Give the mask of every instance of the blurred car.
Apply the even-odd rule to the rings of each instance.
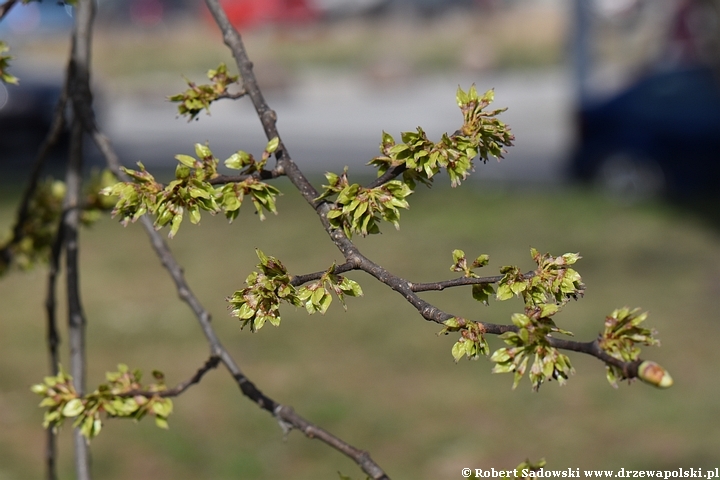
[[[579,128],[578,144],[569,164],[572,178],[595,182],[603,189],[618,196],[634,198],[667,195],[684,198],[705,195],[716,195],[720,193],[720,78],[710,68],[693,67],[650,74],[610,100],[580,106],[578,122]]]
[[[60,82],[26,75],[18,74],[20,81],[18,85],[7,85],[0,83],[0,167],[18,167],[26,164],[31,161],[50,128],[55,106],[61,94],[62,87]]]

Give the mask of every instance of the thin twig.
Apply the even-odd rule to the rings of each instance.
[[[217,96],[217,99],[227,99],[236,100],[244,97],[247,93],[244,89],[237,92],[232,93],[225,91],[227,92],[222,93]]]
[[[462,277],[455,279],[437,282],[423,283],[411,283],[410,287],[413,292],[434,291],[441,291],[447,288],[462,286],[482,284],[492,284],[500,282],[505,276],[503,275],[499,275],[495,276],[481,277],[476,278],[470,277]],[[523,275],[522,278],[527,279],[531,278],[536,274],[532,271]]]
[[[385,184],[405,172],[407,168],[405,164],[401,164],[391,168],[382,175],[374,180],[368,184],[365,188],[371,189]]]
[[[191,386],[200,382],[203,376],[209,371],[216,368],[220,362],[220,357],[213,355],[206,361],[202,367],[198,369],[192,377],[173,388],[159,391],[133,390],[123,393],[117,396],[124,397],[133,397],[138,395],[140,396],[149,397],[156,396],[165,398],[168,397],[176,397],[182,394]]]
[[[265,169],[245,175],[219,175],[207,181],[212,185],[219,185],[242,182],[250,178],[254,178],[257,180],[268,180],[277,178],[285,175],[283,171],[276,168],[271,170],[265,170]]]
[[[296,287],[304,284],[308,282],[320,279],[328,270],[321,271],[307,274],[299,275],[292,275],[290,284]],[[341,274],[355,269],[354,265],[348,262],[338,265],[336,265],[333,271],[336,274]]]

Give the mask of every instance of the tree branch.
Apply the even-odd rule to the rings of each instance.
[[[66,180],[67,191],[64,206],[63,234],[65,242],[69,332],[70,362],[74,386],[79,395],[84,395],[86,376],[85,339],[86,319],[83,310],[80,294],[78,258],[78,228],[80,220],[80,201],[82,178],[84,119],[92,117],[92,98],[89,79],[91,50],[92,27],[95,11],[95,2],[91,0],[80,0],[76,6],[70,61],[67,70],[68,93],[73,106],[73,116],[71,130],[70,152]],[[74,433],[76,473],[79,480],[90,480],[90,455],[88,443],[77,426]]]
[[[290,283],[295,287],[302,285],[308,282],[320,279],[328,270],[321,271],[307,274],[299,275],[292,275]],[[334,269],[334,273],[341,274],[355,269],[355,266],[352,264],[347,262],[340,265],[336,265]]]
[[[216,0],[206,0],[206,4],[223,34],[224,43],[231,49],[243,81],[243,88],[251,99],[268,139],[278,138],[279,144],[275,154],[277,161],[277,170],[286,174],[308,203],[316,209],[326,230],[331,231],[326,215],[330,207],[324,202],[315,201],[319,194],[292,160],[277,130],[276,124],[277,118],[276,113],[268,107],[260,90],[253,71],[253,65],[248,57],[240,35],[230,23],[225,13]],[[317,438],[353,459],[368,475],[375,479],[388,478],[381,468],[371,460],[369,454],[355,448],[326,432],[316,427],[308,430],[306,421],[292,412],[279,406],[272,410],[277,417],[301,431],[311,438]],[[254,385],[250,386],[236,375],[236,380],[247,397],[255,394]],[[342,237],[337,237],[336,244],[341,243],[347,248],[353,246],[341,232]],[[260,406],[267,409],[269,405],[264,402],[265,396],[261,394],[259,396],[263,401]]]
[[[4,3],[0,4],[0,22],[9,12],[20,0],[6,0]]]
[[[253,71],[253,64],[248,57],[240,35],[230,22],[224,11],[216,0],[206,0],[205,2],[223,35],[224,42],[230,49],[236,61],[243,83],[243,89],[251,99],[268,139],[279,138],[279,144],[275,154],[279,171],[287,175],[308,203],[315,206],[315,200],[319,195],[316,190],[293,162],[276,128],[277,115],[266,103]]]
[[[85,343],[85,333],[86,321],[80,298],[80,293],[78,259],[78,231],[80,216],[78,207],[81,185],[82,155],[82,143],[83,133],[82,126],[78,121],[74,121],[72,126],[70,159],[66,178],[67,190],[64,205],[64,218],[63,225],[65,244],[68,311],[69,330],[68,335],[70,350],[70,368],[74,386],[79,395],[84,395],[86,374]],[[78,428],[74,428],[75,446],[76,471],[80,480],[90,480],[88,444]]]
[[[56,377],[59,372],[59,350],[60,338],[57,324],[56,297],[57,278],[64,241],[64,231],[63,227],[64,219],[61,218],[55,240],[52,245],[47,282],[46,303],[46,331],[49,362],[51,375]],[[45,453],[46,475],[47,480],[57,480],[57,453],[56,434],[53,428],[47,428],[46,433],[46,448]]]
[[[193,311],[210,346],[211,355],[219,357],[236,382],[243,394],[259,406],[277,418],[283,428],[297,428],[310,438],[317,438],[353,459],[374,479],[384,479],[388,478],[376,464],[372,461],[367,453],[353,447],[337,437],[313,424],[297,414],[290,408],[278,403],[258,389],[255,385],[240,369],[228,351],[224,348],[212,327],[210,314],[197,298],[185,280],[183,271],[175,259],[161,234],[155,230],[152,220],[145,215],[140,220],[159,259],[175,283],[179,296]],[[123,181],[131,180],[120,168],[120,162],[108,139],[92,125],[91,136],[105,158],[110,169]]]
[[[250,174],[242,175],[219,175],[207,181],[212,185],[220,185],[232,183],[238,183],[248,179],[249,178],[254,178],[258,180],[268,180],[277,178],[286,175],[281,169],[276,168],[271,170],[266,170],[264,169]]]
[[[474,281],[463,279],[415,286],[406,280],[392,274],[384,268],[365,257],[342,231],[331,227],[327,219],[327,214],[331,207],[328,203],[316,201],[317,193],[291,159],[281,140],[276,156],[279,168],[284,169],[288,176],[304,197],[316,210],[325,229],[346,259],[345,268],[363,270],[402,295],[407,301],[413,305],[424,318],[441,324],[454,316],[441,310],[417,296],[416,291],[441,290],[448,287],[478,283],[495,283],[503,277],[495,277]],[[276,126],[276,114],[267,105],[259,89],[239,33],[232,26],[216,0],[205,0],[222,32],[225,43],[231,50],[241,73],[245,88],[252,100],[268,139],[279,136]],[[617,360],[598,349],[581,346],[581,342],[551,340],[560,348],[573,349],[590,354],[608,363],[618,366]],[[405,171],[400,167],[395,167],[371,183],[370,187],[381,185]],[[516,326],[482,323],[487,333],[500,334],[509,331],[516,331]],[[296,277],[292,280],[298,284],[318,278],[319,272],[308,276]],[[621,361],[621,368],[629,374],[633,374],[632,368]]]
[[[385,172],[385,173],[368,184],[365,188],[371,189],[383,185],[388,182],[400,175],[407,170],[407,166],[405,164],[401,164],[394,167]]]
[[[492,276],[475,278],[471,277],[462,277],[455,279],[440,282],[422,283],[411,283],[410,287],[413,292],[434,291],[441,291],[446,288],[480,284],[493,284],[501,281],[504,277],[504,275],[498,275],[496,276]],[[524,280],[525,279],[531,278],[536,274],[532,271],[523,275]]]
[[[148,397],[157,396],[165,398],[166,397],[176,397],[182,394],[191,386],[198,383],[207,372],[217,367],[221,360],[219,356],[212,355],[205,363],[191,378],[179,384],[175,388],[159,391],[133,390],[123,393],[117,396],[124,397],[133,397],[137,395]]]

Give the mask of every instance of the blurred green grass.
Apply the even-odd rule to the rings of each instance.
[[[309,209],[285,180],[281,182],[280,214],[260,223],[247,206],[233,225],[205,214],[200,226],[185,225],[170,243],[197,295],[213,314],[215,327],[245,373],[266,393],[370,454],[394,479],[460,478],[460,468],[511,468],[526,458],[547,458],[549,467],[668,469],[680,467],[717,467],[720,437],[717,427],[720,353],[716,347],[720,262],[717,232],[692,217],[661,204],[627,207],[585,191],[537,192],[492,189],[471,182],[459,189],[420,187],[402,216],[400,232],[386,225],[381,235],[356,240],[363,252],[392,271],[415,282],[450,278],[451,250],[461,248],[469,255],[489,253],[488,275],[507,263],[531,269],[530,246],[557,254],[578,250],[584,257],[577,266],[588,288],[584,299],[570,304],[557,320],[583,340],[592,339],[611,310],[626,305],[650,310],[649,324],[659,330],[663,347],[646,349],[643,357],[657,360],[672,372],[676,386],[665,392],[637,383],[614,390],[605,381],[603,366],[594,359],[571,355],[577,374],[562,388],[551,382],[534,395],[525,379],[513,393],[510,375],[490,375],[490,361],[453,363],[450,351],[454,336],[436,337],[439,327],[424,320],[401,298],[362,273],[349,274],[363,286],[365,298],[349,300],[346,314],[335,301],[325,317],[285,307],[281,327],[267,326],[256,334],[239,330],[239,323],[227,315],[225,298],[240,287],[257,262],[254,247],[281,259],[292,273],[316,272],[342,260]],[[150,422],[109,421],[91,447],[97,479],[196,479],[336,478],[336,471],[362,478],[350,460],[294,431],[284,440],[276,421],[244,398],[225,371],[219,368],[177,400],[168,431],[159,430]],[[165,372],[170,385],[188,378],[204,361],[209,352],[191,312],[179,302],[171,282],[154,256],[139,225],[124,228],[106,218],[81,235],[82,293],[88,319],[89,385],[98,384],[120,361],[148,373],[155,368]],[[0,281],[0,480],[41,478],[43,437],[38,399],[28,388],[47,374],[43,311],[45,268],[26,273],[13,273]],[[467,288],[425,294],[425,298],[454,313],[478,320],[509,323],[509,315],[522,308],[517,300],[483,307],[472,300]],[[73,478],[69,428],[61,433],[62,478]],[[9,227],[14,207],[6,190],[0,205],[0,227]]]

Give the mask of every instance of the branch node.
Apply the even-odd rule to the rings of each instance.
[[[276,123],[277,121],[277,116],[275,111],[271,109],[269,109],[263,113],[263,120],[266,121]]]

